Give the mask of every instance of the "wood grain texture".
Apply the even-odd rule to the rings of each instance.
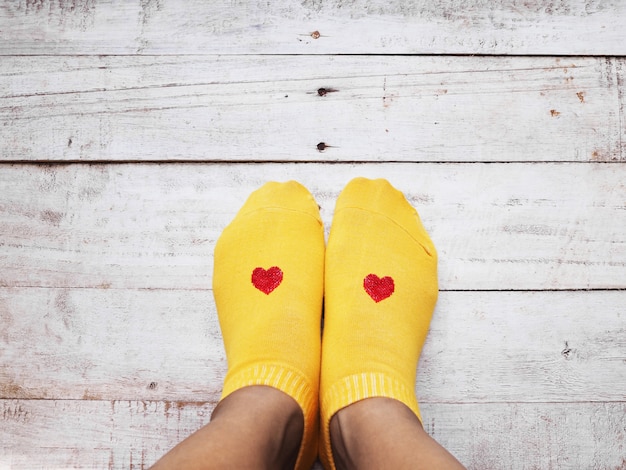
[[[5,346],[0,353],[0,398],[201,401],[217,402],[226,370],[225,356],[211,290],[167,290],[2,288],[0,292],[0,339]],[[429,403],[626,401],[626,291],[573,292],[442,292],[418,369],[416,392],[420,401]]]
[[[626,403],[561,403],[539,404],[519,403],[467,405],[446,404],[423,405],[425,429],[464,463],[469,470],[502,469],[544,470],[579,469],[600,469],[621,470],[626,468],[626,445],[624,441],[626,430]]]
[[[0,3],[0,469],[145,468],[193,431],[207,423],[220,395],[226,363],[211,287],[215,240],[251,192],[268,180],[296,179],[307,185],[319,203],[327,231],[339,191],[353,176],[385,177],[404,192],[418,210],[439,251],[441,294],[419,366],[416,388],[426,430],[472,470],[626,469],[626,84],[626,2],[618,0],[415,0],[291,0],[271,1],[217,0],[14,0]]]
[[[214,404],[199,402],[179,403],[146,401],[0,400],[0,468],[31,470],[35,468],[120,468],[145,469],[181,439],[208,422]],[[626,403],[564,403],[560,404],[504,403],[482,404],[422,404],[425,430],[445,446],[471,470],[499,469],[524,470],[575,470],[591,468],[621,470],[625,466]],[[322,470],[318,463],[313,469]]]
[[[0,161],[390,161],[498,162],[503,161],[625,161],[626,121],[624,114],[623,59],[531,57],[448,57],[294,56],[54,57],[3,57],[0,73]],[[320,142],[330,145],[322,154],[317,147]]]
[[[618,94],[618,103],[619,109],[618,113],[619,117],[619,127],[623,130],[619,131],[621,136],[619,140],[621,149],[620,155],[626,155],[626,67],[623,61],[616,61],[614,64],[616,71],[616,82]]]
[[[0,4],[0,54],[195,54],[226,53],[245,54],[256,53],[309,54],[360,53],[407,54],[486,54],[623,55],[626,42],[626,5],[618,0],[555,0],[547,2],[527,2],[515,0],[473,0],[469,1],[423,0],[408,2],[397,0],[318,1],[314,0],[270,2],[262,1],[224,0],[207,2],[200,0],[138,0],[114,3],[110,0],[39,1],[17,0]]]
[[[0,286],[204,289],[211,285],[213,247],[218,237],[251,192],[270,180],[296,179],[309,188],[321,206],[326,229],[330,226],[335,201],[342,187],[355,176],[384,177],[400,188],[419,212],[440,253],[440,288],[445,290],[484,289],[488,290],[622,288],[626,287],[626,187],[623,176],[623,164],[384,164],[243,164],[5,165],[0,172],[0,247]]]

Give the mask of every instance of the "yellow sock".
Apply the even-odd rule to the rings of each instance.
[[[225,380],[222,398],[243,387],[254,385],[266,385],[280,390],[294,398],[302,409],[304,417],[304,434],[296,468],[309,470],[317,454],[319,370],[320,362],[320,326],[323,292],[324,252],[324,235],[318,207],[309,192],[298,183],[292,181],[287,183],[269,183],[253,193],[217,242],[214,259],[213,289],[228,362],[228,370]]]
[[[329,421],[337,411],[355,402],[372,397],[385,397],[397,399],[406,405],[421,419],[415,394],[415,383],[417,364],[428,330],[438,292],[436,251],[417,214],[402,194],[384,180],[357,178],[349,183],[338,198],[326,253],[325,284],[325,315],[323,339],[320,399],[321,413],[321,434],[320,457],[326,469],[334,469],[329,432]]]

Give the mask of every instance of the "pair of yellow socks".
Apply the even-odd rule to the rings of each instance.
[[[416,212],[401,193],[384,180],[357,178],[349,183],[338,198],[327,248],[318,207],[310,193],[297,182],[269,183],[253,193],[219,239],[215,250],[213,287],[228,363],[222,398],[245,386],[264,385],[278,389],[295,399],[303,411],[304,431],[296,469],[310,469],[318,453],[326,469],[334,469],[328,424],[335,413],[355,402],[372,397],[387,397],[399,400],[420,417],[414,389],[417,364],[428,330],[438,292],[436,251]],[[323,303],[325,312],[323,338],[319,339]]]

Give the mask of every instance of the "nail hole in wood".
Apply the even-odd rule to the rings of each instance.
[[[329,93],[333,93],[339,91],[337,90],[332,88],[328,88],[322,87],[317,90],[317,94],[320,96],[325,96]]]
[[[570,359],[571,353],[572,353],[572,349],[569,346],[567,340],[565,343],[565,347],[561,352],[562,356],[566,359]]]

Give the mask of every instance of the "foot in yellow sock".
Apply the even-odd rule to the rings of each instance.
[[[325,284],[325,316],[323,340],[320,399],[321,411],[321,434],[320,457],[326,469],[334,469],[328,424],[335,413],[354,402],[373,397],[386,397],[399,400],[420,417],[415,391],[416,367],[428,330],[438,292],[436,251],[417,214],[402,194],[384,180],[357,178],[349,183],[338,198],[326,253]]]
[[[243,387],[254,385],[266,385],[280,390],[293,398],[302,408],[304,419],[304,433],[296,468],[309,470],[317,454],[319,370],[320,362],[320,320],[322,307],[324,260],[324,235],[318,207],[309,192],[298,183],[292,181],[287,183],[269,183],[253,193],[219,239],[215,248],[213,288],[228,364],[222,398]]]

